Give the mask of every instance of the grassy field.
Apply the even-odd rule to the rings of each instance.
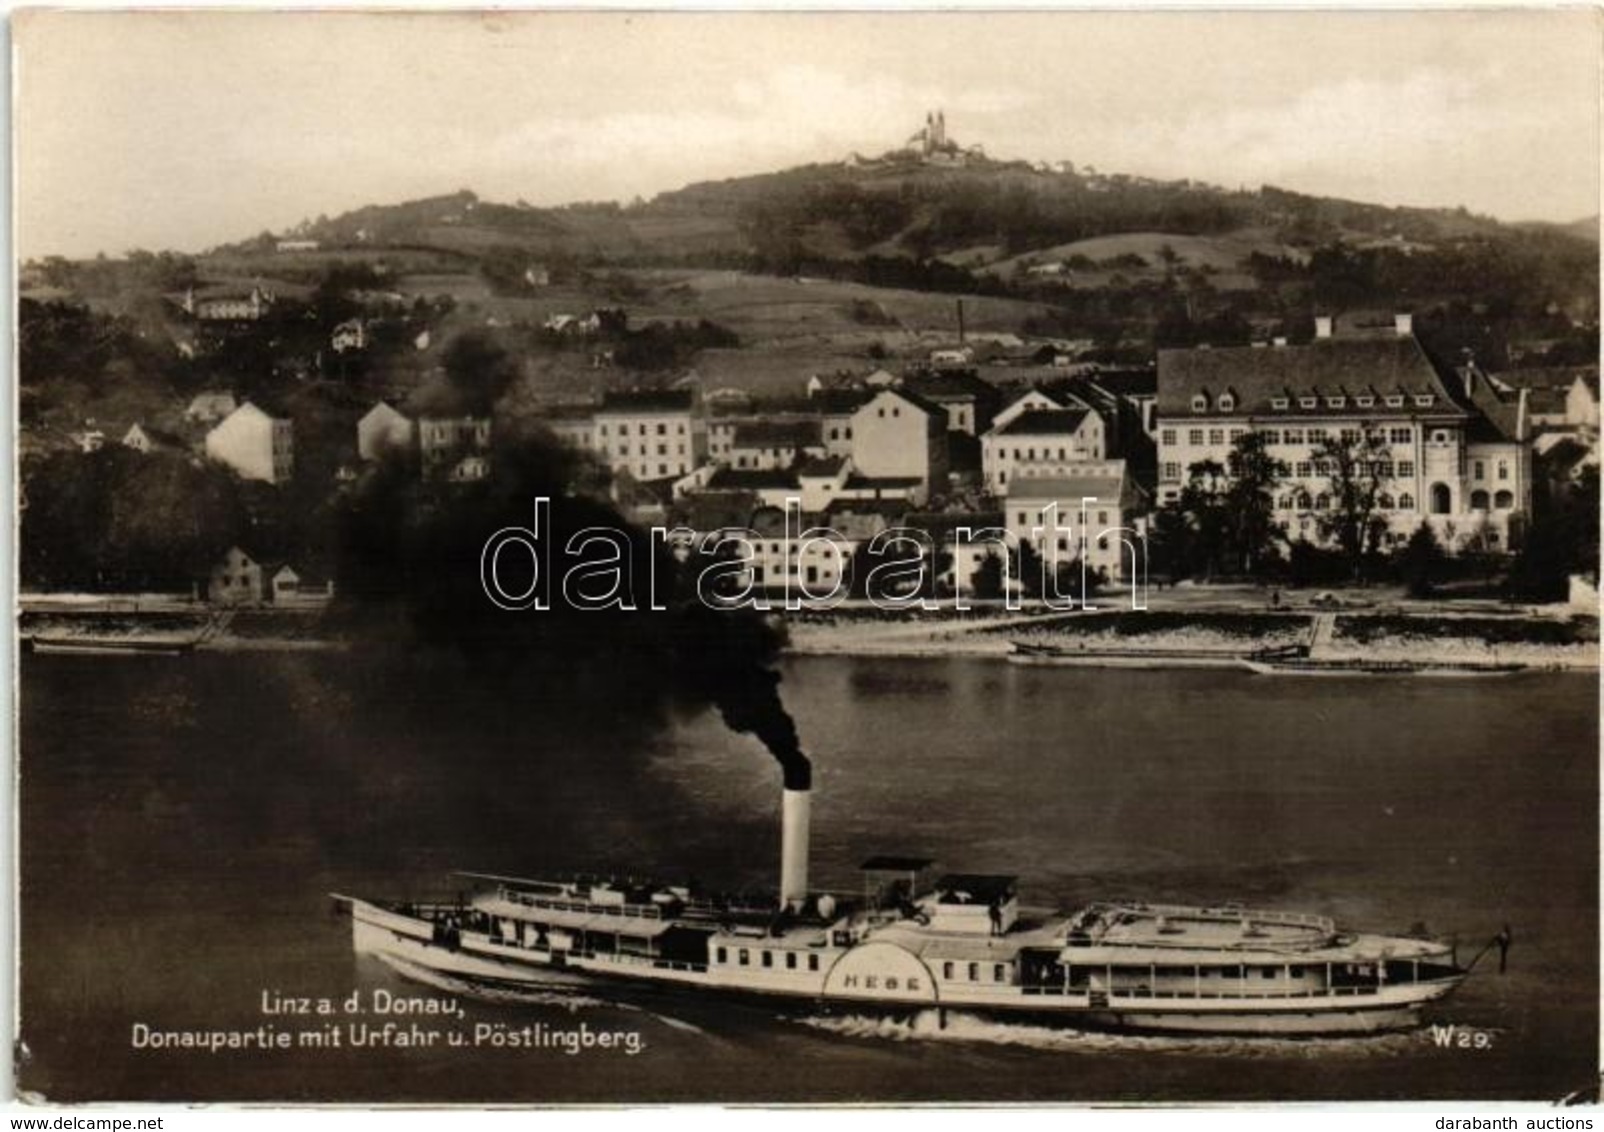
[[[1078,289],[1093,289],[1107,286],[1116,273],[1130,279],[1161,278],[1165,269],[1163,250],[1166,246],[1177,256],[1177,266],[1210,270],[1210,282],[1220,290],[1254,289],[1256,282],[1240,266],[1252,252],[1306,260],[1308,254],[1277,242],[1267,230],[1245,229],[1222,236],[1195,236],[1157,232],[1124,233],[1040,248],[1019,256],[995,259],[976,270],[1009,278],[1022,266],[1059,261],[1080,255],[1097,262],[1128,255],[1140,257],[1148,266],[1105,270],[1076,271],[1072,277],[1060,277],[1064,285]]]
[[[281,253],[277,251],[221,253],[202,256],[197,263],[206,278],[238,278],[249,279],[278,276],[302,282],[314,282],[332,267],[354,265],[373,266],[393,275],[460,271],[468,262],[463,256],[449,252],[425,249],[374,247],[352,247]]]
[[[917,335],[956,336],[955,300],[963,298],[967,328],[978,331],[1017,331],[1024,318],[1044,311],[1040,304],[981,296],[960,296],[873,287],[856,283],[804,277],[792,278],[727,271],[662,270],[635,270],[629,274],[651,291],[651,299],[643,314],[690,319],[705,317],[736,332],[746,346],[805,341],[817,344],[843,337],[852,344]]]

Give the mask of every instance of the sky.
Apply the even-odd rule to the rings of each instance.
[[[15,19],[15,245],[19,256],[117,254],[135,247],[192,251],[352,208],[469,188],[489,200],[543,204],[649,196],[690,183],[881,151],[904,143],[932,108],[944,108],[950,137],[1000,158],[1074,162],[1078,167],[1254,188],[1262,184],[1394,205],[1462,206],[1507,220],[1573,220],[1599,212],[1600,15],[1583,9],[1449,12],[1098,12],[688,13],[24,12]]]

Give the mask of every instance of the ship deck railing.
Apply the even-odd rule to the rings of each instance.
[[[1303,990],[1231,991],[1155,990],[1140,988],[1107,989],[1103,988],[1045,986],[1021,988],[1024,997],[1085,998],[1094,993],[1104,994],[1112,1002],[1135,1000],[1234,1000],[1248,999],[1269,1000],[1301,1000],[1374,996],[1389,988],[1424,986],[1449,980],[1441,979],[1422,980],[1374,985],[1332,987]]]
[[[660,920],[686,918],[766,923],[779,913],[778,905],[744,904],[701,897],[677,898],[667,904],[630,902],[604,903],[583,896],[533,892],[524,888],[505,884],[498,887],[496,895],[508,902],[539,910],[578,912],[593,915]],[[822,924],[829,922],[818,916],[792,916],[795,922]]]
[[[1087,912],[1113,913],[1126,912],[1144,916],[1217,921],[1245,921],[1288,926],[1306,927],[1330,934],[1336,934],[1336,922],[1329,917],[1312,913],[1245,907],[1233,905],[1206,906],[1161,904],[1132,900],[1119,900],[1096,903],[1088,908]]]
[[[664,915],[663,908],[656,904],[626,903],[600,903],[582,897],[566,897],[539,895],[503,885],[496,895],[511,903],[533,908],[556,911],[581,912],[589,915],[615,916],[624,918],[663,919]]]

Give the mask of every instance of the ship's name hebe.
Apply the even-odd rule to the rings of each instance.
[[[917,993],[921,990],[920,980],[916,977],[908,977],[848,974],[842,977],[841,983],[842,989],[858,989],[874,991]]]

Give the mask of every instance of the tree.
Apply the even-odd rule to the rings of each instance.
[[[1170,504],[1154,512],[1150,537],[1150,560],[1154,572],[1172,581],[1190,574],[1193,551],[1193,532],[1186,516],[1177,505]]]
[[[1003,561],[998,554],[991,552],[986,554],[975,570],[972,583],[973,597],[982,600],[999,600],[1005,597]]]
[[[1044,556],[1031,542],[1022,540],[1011,555],[1013,573],[1025,594],[1041,600],[1050,596],[1055,599],[1079,598],[1081,589],[1081,562],[1079,557],[1066,559],[1062,553],[1049,548],[1050,553]]]
[[[155,452],[143,455],[115,444],[91,453],[59,452],[30,463],[23,476],[28,505],[22,514],[20,572],[26,585],[44,587],[80,586],[91,589],[183,588],[206,572],[248,527],[240,500],[241,484],[231,473],[213,464],[194,464],[183,455]]]
[[[1329,478],[1329,507],[1316,510],[1315,518],[1322,537],[1334,542],[1348,562],[1353,582],[1363,581],[1366,560],[1375,553],[1386,524],[1378,513],[1378,503],[1384,481],[1383,464],[1390,464],[1391,453],[1382,433],[1367,422],[1332,433],[1328,431],[1313,451],[1315,467]]]
[[[1235,559],[1245,573],[1256,574],[1275,556],[1276,543],[1284,533],[1274,519],[1274,493],[1290,470],[1284,462],[1270,455],[1263,433],[1249,429],[1233,443],[1227,462],[1227,485],[1225,489],[1225,531]]]
[[[1207,580],[1223,568],[1227,558],[1231,523],[1228,511],[1228,484],[1226,468],[1216,460],[1203,460],[1189,465],[1187,482],[1183,486],[1176,506],[1189,530],[1188,548],[1190,570],[1202,572]]]
[[[1429,524],[1423,521],[1409,539],[1399,556],[1400,571],[1410,596],[1418,598],[1429,597],[1434,590],[1435,579],[1441,567],[1444,555],[1441,547]]]
[[[1566,594],[1568,575],[1583,574],[1597,578],[1599,565],[1599,471],[1595,465],[1579,469],[1574,480],[1556,485],[1535,497],[1533,521],[1509,576],[1509,590],[1514,596],[1544,600],[1560,599]]]

